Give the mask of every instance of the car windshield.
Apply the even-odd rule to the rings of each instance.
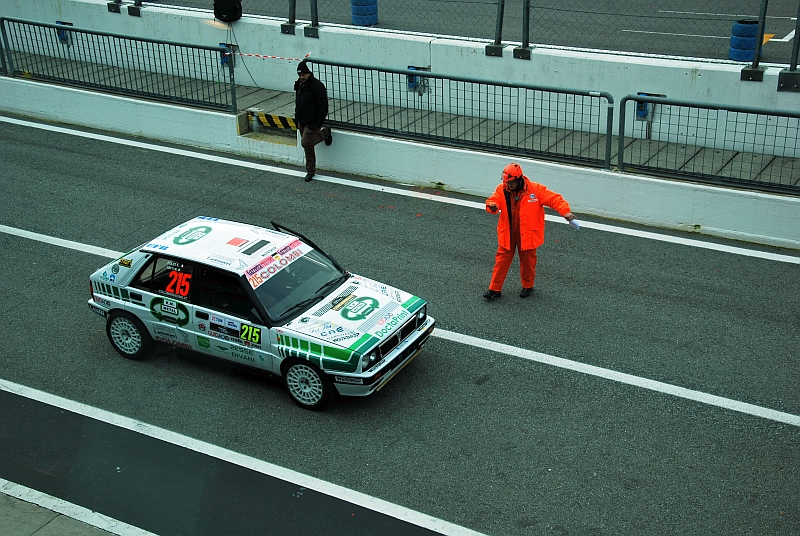
[[[298,314],[321,299],[326,296],[344,280],[346,273],[341,271],[330,259],[318,251],[311,250],[303,255],[295,258],[289,263],[271,275],[255,288],[255,292],[270,317],[274,321],[283,321],[294,314]]]

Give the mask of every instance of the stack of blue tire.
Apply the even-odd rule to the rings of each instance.
[[[729,52],[729,59],[737,61],[753,61],[755,54],[756,43],[758,36],[758,20],[740,20],[733,23]],[[763,47],[761,52],[763,53]]]
[[[378,24],[378,9],[377,0],[351,0],[351,10],[352,24],[358,26],[372,26]]]

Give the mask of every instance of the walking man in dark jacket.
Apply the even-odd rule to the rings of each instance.
[[[323,125],[328,112],[328,103],[326,89],[323,83],[314,77],[306,62],[302,60],[297,69],[298,79],[294,85],[296,96],[295,121],[301,136],[301,145],[305,151],[306,169],[307,173],[304,180],[309,183],[315,174],[316,164],[315,145],[323,141],[329,146],[332,142],[332,136],[330,128]]]

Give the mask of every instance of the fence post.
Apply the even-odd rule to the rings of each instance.
[[[317,0],[310,0],[311,18],[312,18],[311,25],[304,27],[304,36],[306,37],[319,38],[319,31],[318,33],[319,26],[317,4]]]
[[[0,18],[0,75],[7,75],[8,73],[6,64],[5,53],[7,47],[5,35],[5,23],[4,19]]]
[[[793,40],[793,46],[789,69],[783,68],[779,75],[779,79],[777,91],[800,92],[800,72],[797,68],[798,58],[798,51],[800,48],[800,1],[798,4],[798,13],[795,31],[795,36]]]
[[[613,97],[609,95],[605,95],[607,111],[606,134],[605,161],[604,170],[611,170],[611,155],[612,149],[613,127],[613,120],[614,106]]]
[[[626,108],[628,100],[628,95],[620,101],[620,113],[618,137],[618,162],[617,166],[620,171],[624,170],[624,157],[623,159],[625,144],[625,130]]]
[[[530,6],[530,0],[524,0],[523,5],[523,15],[522,22],[523,26],[522,39],[522,46],[518,47],[513,50],[513,58],[531,60],[531,50],[529,44],[529,28]]]
[[[13,61],[11,54],[11,50],[7,34],[5,19],[0,19],[0,33],[2,36],[2,43],[4,51],[2,62],[3,69],[6,74],[13,77],[15,75]],[[8,53],[8,62],[7,64],[5,54]]]
[[[504,8],[505,0],[497,0],[498,5],[495,38],[494,43],[485,46],[485,54],[488,56],[497,56],[502,57],[503,47],[501,43],[502,39],[502,31]]]
[[[296,0],[289,0],[289,18],[288,22],[281,24],[281,33],[286,34],[293,35],[295,34],[296,18]]]
[[[763,45],[764,31],[765,21],[768,3],[768,0],[763,0],[760,14],[755,46],[753,61],[751,65],[742,69],[740,79],[743,81],[754,81],[759,82],[763,81],[763,77],[765,69],[764,67],[759,67],[759,58]]]
[[[238,113],[238,109],[236,97],[236,87],[234,73],[234,62],[231,56],[231,61],[227,62],[229,73],[230,81],[231,103],[231,111],[234,115]],[[230,46],[225,46],[225,52],[230,54],[234,53]]]

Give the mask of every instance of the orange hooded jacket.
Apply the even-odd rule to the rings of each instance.
[[[530,181],[527,176],[523,176],[524,180],[524,188],[518,192],[510,194],[523,196],[519,204],[520,236],[520,250],[526,250],[538,248],[544,243],[545,215],[544,206],[554,209],[562,216],[571,211],[568,202],[559,194],[547,189],[544,185]],[[498,236],[498,244],[505,249],[511,249],[511,214],[506,199],[505,183],[501,183],[496,189],[492,196],[486,200],[486,211],[492,213],[488,205],[496,205],[499,209],[499,215],[497,228]]]

